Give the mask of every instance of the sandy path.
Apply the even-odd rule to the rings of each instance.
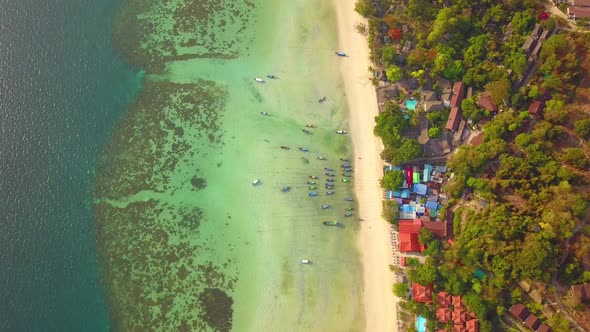
[[[382,145],[379,139],[373,135],[374,118],[378,113],[375,89],[371,84],[368,69],[369,63],[369,52],[366,39],[355,30],[354,25],[365,20],[354,11],[355,0],[333,0],[336,5],[340,50],[347,53],[348,57],[338,58],[344,81],[347,100],[350,111],[350,127],[355,153],[355,193],[359,203],[359,217],[363,219],[360,234],[360,247],[364,273],[364,304],[366,320],[366,331],[397,331],[397,310],[392,292],[393,275],[389,270],[392,259],[388,224],[381,218],[381,208],[382,192],[378,184],[382,171],[382,162],[380,156]]]

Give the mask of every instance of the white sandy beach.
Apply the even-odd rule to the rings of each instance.
[[[360,248],[364,271],[364,304],[366,319],[366,331],[397,331],[397,307],[391,290],[394,280],[393,275],[389,270],[389,264],[392,264],[392,254],[389,236],[389,226],[382,218],[382,191],[378,184],[382,173],[382,161],[380,157],[382,145],[379,139],[373,134],[374,118],[378,113],[378,108],[375,89],[371,83],[368,68],[370,64],[368,47],[366,37],[358,33],[354,27],[358,23],[366,21],[354,11],[355,0],[335,0],[337,15],[340,50],[347,53],[348,57],[341,59],[340,65],[345,85],[345,90],[350,111],[350,127],[355,153],[355,192],[359,205],[359,218],[363,218],[360,236]]]

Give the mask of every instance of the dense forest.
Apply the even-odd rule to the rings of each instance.
[[[461,295],[480,320],[480,331],[491,331],[507,308],[517,302],[526,302],[524,291],[517,285],[522,280],[553,290],[590,281],[590,231],[588,202],[590,198],[590,105],[590,54],[590,34],[566,30],[565,21],[546,15],[543,1],[527,0],[413,0],[403,1],[381,0],[357,0],[356,11],[368,18],[368,37],[373,65],[386,71],[387,79],[392,82],[408,77],[417,78],[421,84],[443,77],[452,81],[461,80],[476,91],[488,93],[501,110],[495,114],[479,107],[472,97],[462,101],[463,114],[471,127],[484,131],[483,143],[473,146],[464,144],[451,155],[447,165],[454,175],[443,189],[451,198],[445,209],[454,211],[455,243],[437,239],[427,232],[420,233],[420,241],[427,246],[424,263],[409,259],[408,278],[423,285],[433,284],[435,289]],[[404,131],[416,124],[393,103],[388,103],[376,120],[375,134],[382,138],[385,146],[384,158],[398,163],[420,157],[420,148],[415,141],[404,137]],[[523,44],[537,22],[550,33],[532,67],[523,49]],[[403,303],[405,309],[432,319],[435,305],[428,306],[411,300]],[[546,321],[557,331],[570,331],[569,323],[558,314]],[[545,104],[544,114],[528,114],[529,105],[537,99]],[[400,57],[400,48],[409,41],[416,46],[404,57]],[[589,309],[572,300],[568,308],[572,313]],[[429,116],[430,122],[443,121],[446,110]],[[389,177],[381,185],[390,186],[401,180]],[[394,292],[403,295],[407,286],[394,285]],[[427,322],[431,329],[442,328],[434,318]],[[531,74],[526,85],[519,85],[527,71]],[[532,312],[540,312],[541,308],[532,303]]]

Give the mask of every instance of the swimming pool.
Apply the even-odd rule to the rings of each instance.
[[[415,111],[416,107],[416,104],[419,102],[415,99],[407,99],[405,102],[405,104],[406,108],[410,110]]]
[[[426,318],[422,317],[423,316],[418,316],[416,320],[415,326],[417,331],[420,332],[426,332]]]

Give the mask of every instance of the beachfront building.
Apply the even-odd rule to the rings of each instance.
[[[432,285],[424,286],[414,282],[412,286],[412,292],[413,298],[416,302],[425,303],[432,303],[432,297],[433,287]]]
[[[416,252],[421,252],[426,248],[418,242],[418,238],[419,232],[422,227],[422,223],[420,219],[415,219],[413,220],[400,220],[398,225],[399,243],[399,251],[403,253]]]

